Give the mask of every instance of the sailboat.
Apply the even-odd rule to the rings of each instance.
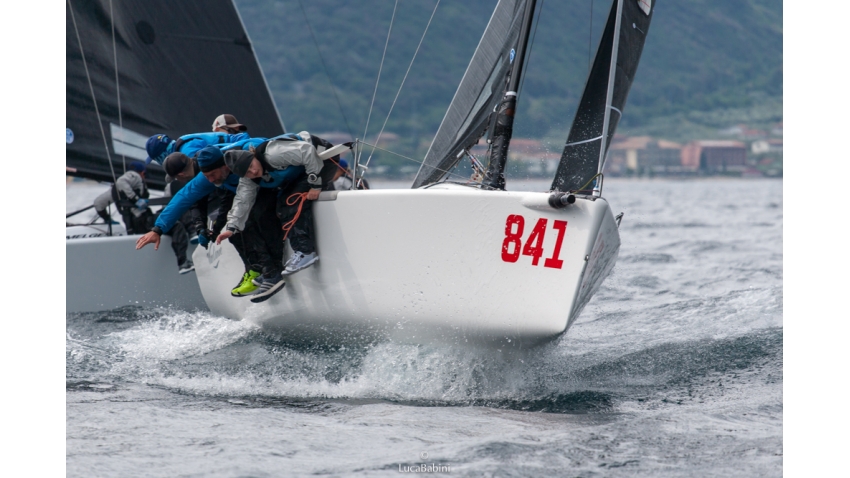
[[[222,113],[232,114],[249,127],[252,136],[270,137],[286,132],[239,14],[231,0],[209,0],[202,2],[175,2],[164,0],[67,0],[66,5],[66,167],[67,175],[101,181],[105,192],[132,160],[146,160],[145,143],[149,136],[163,132],[175,139],[183,134],[210,131],[213,120]],[[163,237],[162,250],[134,251],[135,237],[126,237],[123,226],[92,223],[89,217],[98,217],[88,210],[67,218],[66,239],[66,312],[101,311],[123,306],[172,306],[185,309],[207,309],[194,274],[178,275],[168,236]],[[164,189],[165,173],[159,166],[151,162],[145,174],[150,189]]]
[[[506,192],[504,171],[536,0],[500,0],[496,7],[420,169],[410,189],[323,192],[314,207],[319,263],[288,277],[284,290],[260,305],[228,294],[234,278],[242,273],[242,264],[231,244],[196,250],[193,256],[201,292],[211,312],[227,317],[254,321],[302,339],[320,338],[341,341],[374,336],[417,342],[429,341],[507,343],[520,346],[548,342],[568,330],[614,266],[620,248],[619,221],[601,194],[604,162],[636,71],[653,12],[652,0],[614,0],[550,192]],[[490,152],[490,163],[477,182],[454,183],[446,179],[448,173],[486,133]]]

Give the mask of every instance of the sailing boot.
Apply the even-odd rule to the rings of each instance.
[[[289,275],[299,271],[315,263],[319,258],[316,252],[305,254],[295,250],[293,254],[289,259],[285,265],[282,275]]]
[[[262,283],[252,298],[251,297],[251,302],[255,303],[259,303],[267,300],[279,291],[285,286],[285,282],[280,272],[275,272],[262,275]]]
[[[231,295],[235,297],[242,297],[253,294],[258,288],[253,281],[260,277],[260,272],[250,270],[244,273],[242,279],[238,285],[231,290]]]

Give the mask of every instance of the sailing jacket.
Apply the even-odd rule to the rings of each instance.
[[[216,132],[200,133],[184,135],[170,143],[166,150],[166,156],[174,152],[180,152],[192,158],[203,148],[211,145],[222,146],[242,141],[250,138],[248,133],[231,134]]]
[[[265,142],[255,148],[255,156],[263,166],[264,173],[262,177],[256,179],[240,178],[233,204],[227,216],[226,230],[239,231],[244,229],[249,213],[256,200],[258,189],[273,178],[286,176],[286,181],[295,181],[304,173],[308,173],[308,182],[312,188],[318,189],[323,187],[320,173],[324,165],[323,161],[318,155],[317,146],[323,150],[332,146],[329,142],[317,137],[312,136],[305,130],[296,135],[292,134],[281,135]]]
[[[202,174],[198,174],[190,182],[180,189],[159,214],[153,230],[159,234],[167,233],[189,208],[194,204],[215,191],[217,186],[211,182]],[[288,172],[284,171],[275,172],[267,178],[258,179],[259,187],[270,188],[276,188],[287,182],[296,178],[305,172],[303,168],[297,167]],[[221,186],[236,193],[240,180],[239,175],[230,174]],[[241,144],[242,149],[247,149],[252,145],[252,141],[246,141]],[[261,142],[267,140],[264,138],[254,138],[250,140]],[[232,145],[223,145],[223,149]]]

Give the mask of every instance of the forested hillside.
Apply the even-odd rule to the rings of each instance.
[[[711,135],[719,128],[742,122],[757,125],[782,121],[782,3],[774,0],[662,0],[655,3],[656,13],[620,129],[629,134],[648,133],[672,139]],[[307,129],[317,132],[345,131],[362,138],[394,3],[390,0],[236,0],[237,5],[288,130]],[[593,54],[611,4],[609,0],[539,0],[542,10],[518,107],[516,136],[565,139]],[[442,0],[385,129],[401,136],[401,149],[422,155],[441,120],[497,1],[493,0]],[[400,0],[368,134],[373,138],[381,127],[436,2],[432,0]],[[337,89],[341,110],[329,82]],[[315,35],[314,43],[304,12]]]

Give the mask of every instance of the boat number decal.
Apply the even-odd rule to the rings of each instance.
[[[502,258],[504,262],[514,263],[518,261],[521,255],[532,256],[532,266],[538,266],[540,258],[544,255],[543,244],[548,220],[540,217],[523,245],[522,239],[526,219],[520,215],[508,215],[505,226],[505,238],[502,245]],[[552,256],[544,260],[543,267],[561,269],[563,265],[563,261],[559,257],[567,225],[567,221],[555,220],[552,226],[558,233]]]

